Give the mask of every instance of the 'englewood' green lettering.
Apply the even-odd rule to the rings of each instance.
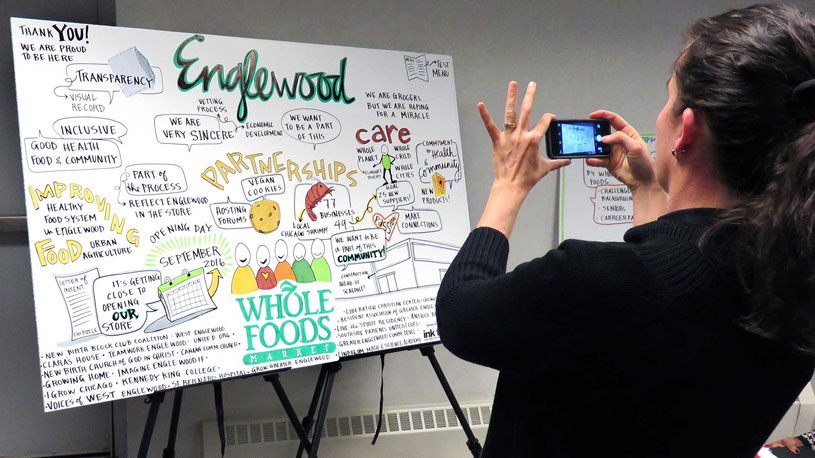
[[[259,98],[266,102],[274,96],[281,98],[285,95],[290,100],[297,98],[304,100],[311,100],[316,96],[323,103],[334,102],[353,103],[356,99],[345,94],[345,79],[347,58],[343,57],[340,61],[339,71],[336,75],[323,72],[310,73],[297,71],[289,82],[285,77],[279,81],[274,71],[270,71],[265,67],[258,67],[258,51],[254,49],[247,52],[242,63],[238,63],[225,74],[223,64],[217,64],[211,68],[205,64],[195,78],[190,80],[191,67],[198,62],[198,58],[184,58],[181,52],[193,41],[202,42],[206,39],[201,35],[194,35],[181,42],[174,55],[174,64],[180,71],[177,81],[178,88],[183,91],[188,91],[201,84],[201,91],[206,93],[215,79],[219,89],[231,92],[239,88],[241,96],[236,115],[239,122],[244,123],[248,116],[247,99],[252,100]]]

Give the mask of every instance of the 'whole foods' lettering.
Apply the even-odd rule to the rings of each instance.
[[[244,363],[248,365],[282,359],[330,352],[335,349],[335,344],[330,341],[332,334],[332,326],[329,315],[335,308],[328,305],[331,290],[327,289],[297,291],[297,286],[286,280],[282,282],[281,293],[236,298],[244,319],[248,323],[245,327],[247,343],[246,352],[255,352],[244,355]]]
[[[274,71],[270,71],[265,67],[257,67],[258,53],[254,48],[247,52],[243,62],[235,65],[226,74],[222,64],[217,64],[210,69],[206,64],[192,81],[188,79],[188,73],[199,58],[183,58],[181,52],[193,41],[203,42],[205,38],[201,35],[194,35],[181,42],[174,55],[175,66],[181,70],[177,82],[178,88],[185,92],[201,84],[203,92],[208,92],[213,79],[217,77],[217,81],[219,88],[230,92],[239,87],[241,96],[237,112],[237,120],[242,123],[246,121],[248,114],[247,99],[259,98],[263,101],[267,101],[274,95],[281,99],[284,95],[291,100],[298,98],[308,101],[316,96],[322,102],[326,103],[331,101],[349,104],[355,102],[355,97],[348,97],[345,93],[345,74],[347,58],[341,58],[338,74],[328,74],[324,72],[295,72],[292,82],[283,77],[279,82]],[[267,92],[266,87],[270,84]]]

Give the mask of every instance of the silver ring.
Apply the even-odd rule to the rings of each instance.
[[[504,128],[507,129],[515,129],[517,125],[515,122],[511,122],[513,123],[504,123]]]

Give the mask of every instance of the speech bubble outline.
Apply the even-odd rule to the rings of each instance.
[[[128,128],[122,123],[118,121],[106,118],[87,116],[78,116],[74,117],[67,117],[58,119],[52,123],[52,128],[59,138],[66,139],[87,140],[91,139],[96,140],[108,140],[115,141],[122,145],[121,138],[128,133]],[[60,133],[60,129],[58,129],[58,123],[70,120],[81,120],[86,121],[90,120],[97,121],[105,121],[105,124],[111,124],[118,125],[124,132],[121,134],[107,136],[103,135],[96,136],[92,135],[72,134],[68,136]],[[101,122],[97,122],[96,125],[101,124]],[[93,124],[87,127],[93,127]]]
[[[116,168],[121,167],[122,163],[121,153],[116,143],[110,140],[86,139],[85,140],[67,139],[56,137],[43,137],[41,130],[36,137],[30,137],[24,138],[24,145],[26,153],[26,162],[29,169],[35,173],[47,172],[70,171],[95,170]],[[55,158],[50,155],[35,156],[46,163],[37,165],[35,160],[32,156],[32,151],[56,152],[61,154],[65,149],[65,145],[79,142],[99,142],[99,144],[109,144],[115,151],[115,155],[112,150],[107,153],[107,156],[115,156],[112,158],[115,165],[85,168],[83,164],[76,168],[76,164],[67,164],[64,158],[69,157],[76,151],[72,151],[63,156]],[[85,155],[100,156],[105,154],[97,151],[89,152],[83,151],[73,157]],[[37,149],[34,148],[34,140],[38,142]],[[53,143],[53,146],[49,145],[46,149],[46,143]],[[62,146],[62,151],[58,150],[58,145]],[[57,166],[53,169],[49,168],[52,165]]]
[[[397,228],[401,234],[412,234],[436,232],[441,231],[443,226],[441,217],[438,211],[430,209],[401,209],[401,215],[397,224]],[[427,229],[420,227],[424,225],[438,225],[437,229]],[[431,220],[431,223],[423,224],[425,218]],[[418,226],[409,230],[404,230],[410,226]],[[423,215],[431,215],[435,215],[432,217],[420,216]]]
[[[379,206],[384,208],[391,207],[391,211],[395,211],[401,207],[413,204],[415,201],[415,191],[412,185],[409,181],[397,181],[394,183],[390,183],[379,186],[376,190],[377,202]],[[401,199],[405,199],[398,202],[393,202]],[[407,197],[402,195],[407,193]]]
[[[629,190],[623,185],[604,185],[595,187],[595,196],[589,199],[593,202],[593,220],[596,224],[603,225],[632,224],[633,220],[633,200]],[[616,214],[629,215],[628,219],[624,221],[604,222],[603,215],[613,216]],[[606,205],[602,201],[603,194],[616,197],[624,196],[624,198],[611,200]],[[601,200],[600,205],[598,205],[597,199]],[[616,208],[609,208],[612,206]]]
[[[247,202],[232,202],[228,198],[227,202],[218,202],[210,204],[210,212],[216,226],[222,229],[240,229],[253,228],[249,216],[251,209],[251,204]],[[219,223],[219,216],[226,218],[228,218],[227,214],[232,215],[238,215],[233,217],[237,220],[245,219],[245,223],[241,223],[240,221],[229,222],[229,225],[224,226]],[[219,215],[217,213],[217,208],[230,208],[236,209]],[[239,208],[245,208],[245,211],[242,212],[235,210]]]
[[[323,144],[334,140],[342,133],[342,126],[338,118],[332,114],[325,111],[309,108],[297,108],[284,113],[281,119],[281,126],[288,136],[300,142],[313,145],[313,149],[316,149],[317,144]],[[321,138],[317,139],[312,138],[312,140],[322,140],[320,141],[308,141],[307,136],[312,135],[323,135],[319,127],[313,132],[309,129],[303,128],[300,134],[294,135],[290,132],[293,128],[297,132],[296,123],[316,123],[321,121],[313,120],[305,120],[303,121],[290,119],[288,123],[285,121],[287,116],[291,117],[293,112],[317,112],[309,114],[312,116],[319,116],[326,115],[331,118],[336,123],[336,132],[333,136],[327,135],[325,139]],[[306,116],[298,113],[297,116]],[[335,130],[333,126],[329,129]],[[299,135],[304,138],[298,138]]]
[[[96,73],[103,75],[108,75],[115,74],[107,63],[73,63],[66,66],[66,75],[65,82],[70,83],[66,86],[58,86],[54,88],[54,94],[64,98],[68,98],[68,96],[57,93],[57,89],[64,89],[75,92],[104,92],[109,94],[109,104],[112,104],[113,98],[115,92],[123,92],[118,83],[110,81],[106,82],[81,81],[75,85],[79,79],[79,72],[83,69],[96,69]],[[150,67],[154,74],[153,87],[139,92],[138,94],[151,95],[159,94],[163,92],[163,82],[161,68],[154,66]],[[99,88],[96,86],[106,86],[110,86],[107,88]],[[73,73],[77,74],[72,78],[69,76]]]
[[[129,175],[123,180],[126,193],[133,196],[145,196],[171,194],[183,192],[187,190],[188,186],[183,168],[175,164],[143,163],[138,164],[132,164],[125,167],[125,173]],[[164,173],[158,172],[158,178],[152,178],[158,185],[162,185],[161,179],[165,182],[174,181],[181,184],[178,190],[157,192],[137,192],[137,185],[134,181],[147,180],[137,177],[133,169],[137,167],[146,168],[143,166],[154,166],[158,168],[165,168]],[[177,174],[180,174],[180,179],[171,180],[167,178],[167,170],[175,170]],[[142,183],[142,186],[151,185],[151,182]]]
[[[241,187],[246,198],[250,202],[255,200],[264,198],[265,195],[273,195],[284,194],[286,187],[285,180],[282,174],[265,174],[241,179]],[[258,181],[253,184],[252,180],[270,180],[271,183]]]
[[[354,230],[333,234],[331,237],[332,255],[333,262],[345,270],[348,265],[370,263],[383,260],[387,258],[387,237],[384,229],[378,228],[368,228],[366,229]],[[362,248],[358,250],[353,250],[350,248]],[[381,248],[377,247],[381,244]]]
[[[157,143],[173,145],[185,145],[191,151],[192,146],[205,146],[218,145],[222,144],[224,139],[220,138],[223,133],[228,132],[232,136],[227,139],[234,139],[234,135],[235,129],[223,129],[222,126],[228,124],[233,124],[235,123],[227,120],[221,120],[219,116],[196,114],[172,113],[174,114],[162,114],[154,116],[154,131]],[[164,132],[183,133],[186,140],[187,134],[197,131],[202,132],[206,131],[213,132],[219,132],[218,138],[202,140],[177,142],[173,141],[167,141],[166,133],[163,141],[159,134],[159,122],[163,122],[167,118],[168,128]],[[201,125],[190,126],[186,125],[189,118],[203,120],[210,124],[215,123],[208,128]],[[183,125],[174,125],[170,119],[175,117],[180,118],[187,118],[182,121]]]
[[[463,176],[460,150],[457,143],[451,139],[443,139],[439,140],[426,140],[416,145],[416,159],[419,167],[418,174],[420,181],[427,184],[432,183],[432,175],[438,173],[442,175],[448,184],[460,181]],[[449,144],[432,145],[428,146],[427,142],[449,142]],[[434,152],[429,151],[430,147],[441,151]],[[433,153],[440,157],[433,158]],[[446,147],[449,147],[450,151],[445,151]]]
[[[159,311],[159,307],[152,305],[161,303],[158,294],[158,287],[162,282],[160,270],[142,270],[101,276],[95,279],[93,283],[93,293],[99,329],[102,334],[110,336],[116,336],[136,332],[143,328],[147,321],[147,313]],[[134,321],[139,324],[125,328],[110,330],[115,327],[114,323],[128,323]],[[147,277],[153,277],[147,280],[143,280]]]

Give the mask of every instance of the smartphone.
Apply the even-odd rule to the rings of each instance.
[[[611,156],[611,146],[601,142],[602,137],[611,134],[610,121],[603,119],[587,120],[553,120],[546,133],[545,138],[547,149],[547,156],[552,159],[591,158],[606,158]]]

